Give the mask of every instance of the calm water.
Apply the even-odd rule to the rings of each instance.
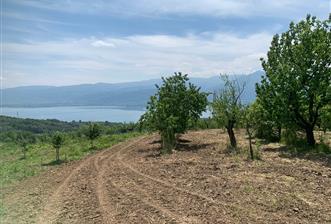
[[[50,107],[28,108],[15,108],[3,107],[1,115],[23,118],[44,119],[56,119],[64,121],[80,121],[78,120],[87,121],[99,121],[122,122],[134,122],[138,121],[140,117],[145,111],[132,110],[128,110],[116,108],[109,106],[73,106],[71,107]]]

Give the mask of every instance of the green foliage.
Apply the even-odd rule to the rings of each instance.
[[[211,118],[200,118],[200,120],[199,118],[195,124],[192,124],[192,129],[218,129],[219,127],[219,125],[215,119]]]
[[[247,118],[251,124],[254,131],[254,136],[258,138],[264,139],[271,142],[275,142],[280,140],[281,130],[281,125],[276,121],[278,120],[273,118],[272,110],[269,111],[265,109],[262,105],[261,101],[258,99],[252,103],[249,107],[249,113]]]
[[[315,140],[313,134],[314,127],[319,119],[321,107],[331,103],[331,51],[330,24],[331,18],[325,21],[320,21],[314,17],[308,15],[306,19],[297,24],[291,23],[288,31],[280,35],[275,35],[273,39],[266,59],[261,59],[263,68],[266,73],[266,77],[263,77],[261,84],[257,85],[256,91],[264,109],[270,113],[271,119],[288,127],[294,124],[306,132],[307,141],[309,145],[315,145]],[[270,110],[275,110],[271,114]]]
[[[189,80],[187,76],[180,73],[176,73],[172,76],[167,78],[162,78],[163,83],[162,86],[156,86],[157,92],[155,95],[151,97],[147,107],[147,111],[140,119],[141,124],[149,130],[153,131],[157,131],[161,134],[163,151],[169,153],[176,144],[176,134],[184,133],[188,129],[189,125],[197,121],[201,115],[206,109],[207,103],[207,93],[200,92],[200,88],[197,87],[190,83],[187,83]]]
[[[262,160],[261,145],[262,144],[258,141],[256,141],[254,151],[254,160]]]
[[[16,133],[16,143],[20,146],[22,150],[23,156],[22,158],[25,159],[26,157],[26,153],[28,150],[28,146],[36,142],[36,139],[34,135],[28,132],[18,132],[20,133]]]
[[[281,137],[281,141],[287,145],[292,146],[297,145],[299,141],[298,135],[296,129],[292,128],[289,128],[285,129],[282,133]]]
[[[326,105],[326,106],[322,108],[320,114],[321,112],[320,121],[320,125],[323,131],[326,132],[327,130],[331,130],[331,105]]]
[[[64,143],[64,137],[62,133],[58,132],[57,132],[53,135],[52,140],[52,145],[54,149],[55,147],[56,153],[56,162],[59,162],[60,160],[60,153],[59,151],[62,146]]]
[[[91,123],[86,127],[84,129],[84,135],[89,139],[91,144],[91,148],[93,148],[94,144],[93,146],[93,141],[101,135],[102,131],[101,127],[99,127],[101,126],[95,123]]]
[[[220,124],[218,125],[225,127],[227,130],[229,135],[231,146],[235,149],[237,144],[233,129],[235,125],[239,123],[241,118],[243,106],[241,102],[241,96],[243,92],[245,87],[245,83],[241,84],[236,80],[230,80],[227,75],[222,75],[221,78],[225,82],[224,87],[219,94],[214,93],[214,99],[211,105],[211,107],[214,119]]]
[[[64,141],[64,137],[62,133],[58,132],[57,132],[53,135],[52,140],[52,146],[55,148],[61,148],[62,144],[63,146]]]
[[[244,128],[245,128],[249,143],[249,151],[248,149],[249,154],[249,158],[252,160],[261,160],[260,145],[259,141],[253,147],[252,139],[254,139],[259,131],[260,127],[260,123],[259,118],[260,114],[257,113],[257,105],[255,101],[254,103],[250,105],[244,106],[242,110],[241,123]]]
[[[76,135],[80,136],[84,135],[83,129],[82,127],[89,125],[89,122],[78,122],[74,121],[70,122],[61,121],[52,119],[52,120],[23,119],[4,116],[0,116],[0,125],[1,129],[0,136],[0,141],[9,142],[13,142],[17,140],[18,133],[22,133],[20,132],[33,134],[38,140],[43,141],[48,141],[51,136],[57,131],[65,133],[75,132]],[[131,132],[136,130],[136,124],[132,123],[115,123],[105,121],[107,122],[98,122],[97,124],[106,132],[115,134]]]
[[[42,120],[30,119],[24,119],[4,116],[0,116],[0,125],[3,132],[13,131],[13,132],[17,131],[21,131],[34,133],[36,134],[49,133],[53,133],[57,131],[65,131],[63,132],[71,131],[79,127],[82,124],[79,122],[66,122],[53,119]]]
[[[29,145],[29,149],[27,152],[26,159],[21,160],[21,147],[14,142],[0,142],[0,186],[6,186],[30,176],[36,175],[43,171],[48,169],[51,166],[59,163],[53,160],[56,156],[56,152],[53,148],[51,138],[45,142],[37,141],[34,143]],[[66,133],[62,133],[65,139],[65,143],[61,147],[60,153],[59,157],[68,161],[78,160],[85,157],[85,156],[94,152],[89,149],[89,140],[73,135],[69,137],[70,134]],[[127,133],[119,134],[103,135],[96,139],[94,143],[95,147],[99,149],[108,148],[115,144],[140,135],[138,132],[129,132]]]

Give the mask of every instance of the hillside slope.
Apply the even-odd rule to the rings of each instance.
[[[245,155],[230,155],[226,149],[227,135],[217,130],[191,132],[183,136],[176,152],[170,155],[159,156],[159,139],[157,135],[141,137],[94,154],[81,161],[57,167],[41,176],[29,179],[13,187],[4,189],[4,203],[7,209],[7,214],[3,219],[4,223],[170,223],[329,223],[331,219],[331,176],[330,161],[311,160],[293,157],[284,153],[279,145],[263,145],[262,161],[247,161]],[[243,148],[247,141],[243,135],[238,135],[239,144]]]

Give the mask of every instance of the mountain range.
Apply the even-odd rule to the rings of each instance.
[[[8,107],[38,107],[61,106],[109,106],[131,108],[145,108],[147,102],[150,96],[156,93],[155,84],[161,84],[161,79],[155,79],[151,80],[148,80],[136,82],[118,83],[107,83],[85,84],[77,85],[56,87],[54,86],[29,86],[9,88],[2,90],[3,98],[3,106]],[[255,84],[260,82],[261,78],[264,73],[261,71],[257,71],[253,73],[245,75],[231,75],[230,79],[237,79],[240,83],[245,82],[246,84],[245,90],[242,98],[243,102],[248,103],[255,99]],[[218,75],[207,78],[190,78],[190,82],[202,88],[200,90],[213,93],[223,88],[224,84]],[[210,95],[210,100],[213,98]]]

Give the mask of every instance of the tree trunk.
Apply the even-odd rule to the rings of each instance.
[[[26,148],[22,148],[23,154],[23,159],[26,159]]]
[[[166,131],[166,132],[161,134],[162,142],[162,152],[165,153],[171,153],[173,148],[174,148],[176,142],[176,138],[175,134],[171,131]]]
[[[251,160],[254,160],[254,155],[252,145],[252,140],[251,142],[252,136],[252,135],[249,129],[249,127],[246,127],[246,130],[248,135],[249,143],[249,147]]]
[[[60,159],[59,152],[59,148],[56,148],[56,160],[58,163]]]
[[[313,128],[309,127],[305,129],[306,132],[307,142],[309,146],[314,146],[316,142],[315,141],[313,130]]]
[[[234,132],[232,127],[229,127],[228,129],[227,127],[227,131],[230,139],[230,143],[233,148],[236,148],[237,146],[237,144]]]

